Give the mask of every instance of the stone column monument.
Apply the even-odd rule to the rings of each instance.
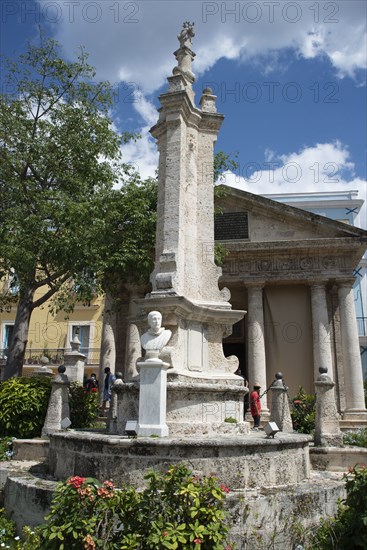
[[[76,334],[75,337],[70,341],[71,351],[65,352],[64,355],[64,363],[66,370],[66,374],[70,382],[78,381],[81,385],[83,382],[84,368],[86,356],[80,352],[80,348],[81,342]]]
[[[343,442],[342,434],[339,425],[339,415],[337,411],[335,399],[335,394],[334,390],[335,384],[329,375],[327,367],[319,367],[320,374],[315,383],[316,395],[316,407],[315,430],[315,434],[314,438],[316,446],[327,447],[343,447]]]
[[[275,379],[270,387],[271,394],[272,398],[271,402],[270,421],[275,422],[277,425],[280,431],[288,433],[293,433],[293,427],[289,404],[288,397],[287,388],[284,383],[282,373],[278,372],[275,376]]]
[[[48,437],[50,433],[61,430],[63,427],[63,420],[70,424],[69,417],[70,417],[69,398],[69,394],[68,394],[70,383],[68,376],[65,374],[66,368],[62,365],[58,367],[58,373],[52,381],[51,384],[52,387],[46,416],[44,425],[42,429],[42,437]]]
[[[159,120],[150,132],[156,138],[159,153],[157,226],[155,267],[151,276],[152,292],[143,299],[136,301],[139,309],[136,324],[141,334],[145,329],[147,316],[150,311],[161,311],[164,324],[173,333],[170,339],[160,352],[159,357],[171,367],[168,371],[167,420],[171,433],[207,433],[207,424],[219,424],[231,415],[243,423],[243,381],[235,373],[238,363],[237,357],[225,358],[221,340],[231,333],[233,325],[242,318],[245,312],[231,310],[229,289],[219,290],[218,281],[221,271],[214,263],[214,221],[213,148],[224,117],[216,112],[216,98],[209,88],[205,89],[200,100],[200,109],[195,106],[193,84],[195,79],[191,66],[195,55],[192,49],[194,25],[186,21],[178,38],[181,46],[175,53],[177,64],[168,80],[169,90],[160,96]]]

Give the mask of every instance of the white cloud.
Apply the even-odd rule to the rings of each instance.
[[[237,173],[227,172],[224,175],[223,183],[239,189],[258,194],[276,194],[280,193],[348,191],[357,190],[359,198],[365,201],[359,217],[360,227],[367,228],[367,181],[355,176],[354,165],[350,160],[350,155],[346,146],[337,141],[333,143],[316,144],[312,147],[306,147],[299,151],[276,156],[273,151],[265,150],[264,155],[264,164],[253,171],[254,165],[240,166]]]
[[[53,0],[51,11],[49,0],[38,0],[50,24],[54,21],[53,27],[57,38],[62,44],[68,55],[73,56],[78,45],[83,44],[90,53],[91,63],[96,66],[98,75],[114,82],[121,80],[135,83],[145,93],[151,93],[164,84],[166,76],[170,74],[175,62],[171,53],[178,47],[177,36],[185,20],[195,21],[196,36],[194,40],[194,49],[198,55],[194,66],[196,74],[201,74],[212,66],[221,58],[255,61],[289,47],[298,55],[308,58],[327,56],[340,77],[355,75],[356,69],[366,68],[366,31],[364,25],[366,4],[358,0],[341,0],[333,2],[318,2],[306,0],[295,2],[232,2],[141,1],[104,0],[89,2],[66,2],[62,0]],[[271,71],[269,64],[265,62],[264,73]],[[55,17],[55,6],[58,6],[58,17]]]
[[[142,117],[144,124],[137,131],[141,137],[135,141],[131,141],[121,147],[124,162],[130,163],[140,174],[143,179],[150,177],[154,177],[158,164],[158,152],[154,138],[149,133],[150,128],[157,122],[158,114],[155,106],[144,97],[141,92],[137,90],[133,93],[136,100],[133,104],[134,109]]]

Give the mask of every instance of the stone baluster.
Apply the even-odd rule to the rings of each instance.
[[[339,417],[336,406],[334,388],[335,384],[327,373],[329,369],[320,366],[319,371],[320,374],[315,383],[316,399],[315,436],[314,437],[315,445],[323,447],[331,446],[335,446],[339,447],[343,446],[343,440],[341,431],[339,425]]]
[[[83,385],[84,368],[86,356],[80,352],[80,347],[81,343],[77,335],[76,335],[70,342],[71,347],[71,351],[65,352],[64,355],[64,364],[66,369],[66,373],[71,383],[75,381]]]
[[[69,394],[68,394],[70,382],[67,375],[65,373],[66,369],[64,365],[58,366],[58,374],[51,382],[51,392],[46,417],[42,431],[42,437],[48,437],[49,434],[56,431],[60,431],[63,427],[62,423],[70,418],[69,398]],[[68,423],[70,426],[70,421]]]
[[[275,376],[275,380],[270,387],[271,397],[270,421],[276,423],[280,431],[288,433],[293,433],[293,425],[290,410],[288,396],[288,390],[283,381],[283,375],[279,371]]]

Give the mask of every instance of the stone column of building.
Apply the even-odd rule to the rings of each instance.
[[[103,396],[103,388],[102,386],[104,378],[104,368],[109,367],[114,374],[115,370],[116,353],[115,342],[115,335],[114,326],[115,314],[113,310],[111,296],[107,293],[105,297],[105,301],[103,317],[103,323],[101,339],[100,361],[99,368],[99,380],[100,388],[99,399],[102,404]]]
[[[264,332],[263,290],[263,284],[255,283],[257,284],[247,284],[248,294],[248,311],[247,315],[248,321],[248,368],[249,386],[251,390],[254,383],[260,384],[262,393],[267,387],[266,368],[265,337]],[[263,412],[268,412],[267,401],[266,394],[261,399]]]
[[[360,355],[358,334],[355,309],[353,287],[354,279],[351,281],[346,281],[339,283],[338,293],[339,297],[339,302],[343,359],[345,375],[346,408],[343,414],[343,419],[367,419],[367,413],[365,405],[362,368]]]
[[[333,366],[331,344],[331,324],[329,320],[326,293],[325,283],[319,282],[311,285],[311,306],[312,316],[313,338],[314,375],[314,380],[317,380],[319,372],[319,367],[326,367],[332,378]]]

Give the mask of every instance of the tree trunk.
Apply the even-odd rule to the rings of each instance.
[[[14,327],[11,341],[9,347],[5,369],[4,379],[6,380],[12,377],[21,376],[23,366],[26,347],[28,339],[28,333],[30,320],[33,309],[33,298],[35,290],[32,288],[27,288],[23,291],[21,291],[19,299]]]

